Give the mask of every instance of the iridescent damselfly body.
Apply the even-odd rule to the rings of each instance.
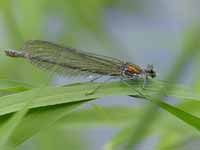
[[[68,76],[89,75],[94,74],[103,76],[107,76],[118,77],[122,79],[135,80],[133,79],[141,78],[145,80],[149,77],[153,78],[156,77],[156,73],[153,68],[153,65],[148,65],[147,68],[142,68],[137,65],[127,62],[114,58],[106,56],[90,53],[80,50],[65,47],[46,41],[33,40],[25,43],[21,51],[9,50],[5,51],[6,55],[12,57],[22,57],[28,60],[39,67],[43,68],[50,71],[56,72],[60,74]]]

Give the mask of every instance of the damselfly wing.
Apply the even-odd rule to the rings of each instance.
[[[45,41],[33,40],[34,41],[29,41],[25,43],[23,48],[19,51],[15,51],[9,50],[5,51],[7,56],[16,57],[22,57],[29,60],[32,63],[42,68],[68,76],[75,76],[80,74],[84,74],[88,75],[92,73],[94,74],[114,76],[131,79],[152,77],[153,79],[156,75],[156,72],[154,70],[152,65],[148,65],[145,69],[142,68],[137,65],[127,62],[122,61],[118,59],[106,56],[93,54],[80,50],[65,47],[49,42]]]

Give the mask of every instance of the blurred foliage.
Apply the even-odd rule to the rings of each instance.
[[[3,23],[1,28],[5,30],[5,34],[1,36],[3,36],[4,41],[0,43],[3,51],[3,47],[16,49],[20,49],[25,41],[33,39],[40,39],[54,41],[58,43],[63,44],[68,46],[72,46],[76,47],[82,43],[86,43],[83,46],[87,47],[90,41],[89,45],[95,45],[99,44],[103,47],[108,46],[112,47],[109,41],[113,41],[109,34],[105,31],[103,19],[105,14],[104,12],[106,7],[114,6],[116,3],[116,7],[119,1],[107,0],[87,0],[83,1],[79,0],[60,0],[56,1],[40,0],[20,0],[16,1],[12,0],[2,0],[0,3],[0,13],[3,17],[1,19]],[[47,83],[51,78],[46,78],[47,74],[39,70],[32,66],[28,63],[21,60],[16,61],[5,57],[1,56],[0,72],[0,76],[15,80],[18,80],[30,83],[30,84],[43,85]]]
[[[54,150],[59,149],[57,150],[79,149],[88,149],[89,145],[88,147],[86,143],[87,141],[81,136],[82,131],[77,129],[71,129],[69,130],[58,125],[53,125],[53,126],[42,132],[41,132],[24,143],[19,146],[18,149],[23,149],[23,150],[27,149],[32,150],[38,149],[36,150]]]
[[[67,129],[72,129],[85,128],[84,124],[87,123],[86,128],[89,128],[89,124],[93,123],[93,125],[104,124],[111,124],[117,123],[117,126],[121,125],[129,126],[132,124],[133,112],[134,114],[134,124],[140,118],[143,111],[128,109],[127,107],[109,108],[107,112],[105,108],[100,108],[96,106],[92,109],[88,109],[78,112],[79,117],[77,113],[71,114],[74,110],[82,104],[101,97],[110,96],[131,95],[136,97],[140,96],[137,91],[134,92],[131,88],[119,83],[106,83],[104,88],[100,89],[90,96],[86,94],[98,84],[90,83],[84,83],[82,84],[76,84],[60,87],[54,87],[34,88],[33,90],[29,90],[25,92],[20,92],[16,94],[1,97],[0,103],[1,111],[1,123],[0,146],[9,143],[14,146],[20,145],[35,135],[43,131],[50,127],[58,121]],[[200,129],[200,119],[180,109],[166,103],[162,102],[159,106],[198,130]],[[175,85],[174,89],[180,89],[165,94],[177,97],[194,99],[199,103],[199,94],[194,91],[186,90],[187,88]],[[166,83],[158,82],[160,83],[154,82],[146,89],[140,88],[141,92],[150,95],[154,94]],[[142,87],[143,81],[133,81],[132,88]],[[122,132],[124,133],[116,138],[118,142],[118,138],[123,139],[124,136],[129,136],[128,132]],[[29,108],[33,108],[25,117],[23,112]],[[126,118],[123,117],[124,121],[118,118],[120,113],[125,114]],[[164,118],[164,121],[166,121],[165,125],[173,123]],[[10,113],[17,111],[17,113],[10,118]],[[157,128],[160,129],[163,125],[159,123]],[[119,114],[113,113],[119,110]],[[165,128],[169,131],[169,126]]]
[[[86,101],[107,95],[130,95],[134,93],[119,84],[113,83],[109,84],[98,94],[93,97],[84,97],[83,93],[93,87],[89,84],[81,85],[72,85],[68,87],[46,87],[52,81],[52,75],[47,72],[44,72],[26,62],[25,60],[8,58],[0,54],[0,91],[1,99],[0,103],[1,113],[0,119],[5,128],[1,128],[0,138],[6,143],[12,141],[11,145],[17,145],[17,149],[22,150],[27,149],[52,150],[56,149],[60,150],[65,149],[89,149],[92,142],[87,140],[84,135],[88,132],[86,129],[106,125],[115,128],[126,128],[137,124],[143,115],[146,107],[135,108],[122,106],[112,107],[91,106],[86,109],[77,109],[83,102],[78,102],[82,100]],[[88,48],[95,47],[105,48],[111,50],[116,50],[121,47],[120,42],[115,40],[105,27],[105,19],[107,9],[118,9],[127,12],[132,12],[139,9],[145,10],[139,1],[123,0],[60,0],[54,1],[44,0],[0,0],[0,28],[3,32],[0,36],[1,52],[5,49],[20,49],[25,41],[33,39],[37,39],[53,41],[67,46]],[[142,140],[154,134],[160,136],[155,147],[159,150],[172,149],[177,150],[182,149],[188,145],[199,148],[193,143],[194,139],[199,139],[199,133],[192,127],[199,128],[199,118],[195,117],[200,115],[199,107],[200,107],[198,92],[199,90],[199,68],[199,55],[197,55],[194,69],[196,69],[196,80],[195,87],[198,91],[188,91],[188,88],[180,86],[173,88],[171,95],[184,100],[175,106],[166,107],[160,106],[174,115],[161,111],[160,116],[155,122],[148,132],[143,135]],[[199,47],[199,31],[196,31],[196,37],[187,36],[183,43],[190,43],[183,48],[187,49],[190,56],[190,51]],[[19,114],[17,119],[10,120],[10,124],[5,124],[12,115],[7,113],[18,111],[22,112],[30,107],[23,104],[29,103],[29,100],[36,100],[34,104],[34,109],[31,109],[25,117],[23,113]],[[161,87],[152,86],[151,92],[156,90]],[[192,126],[188,126],[176,118],[181,119]],[[123,135],[115,138],[123,141]],[[125,132],[125,137],[131,133]],[[39,90],[34,88],[42,86]],[[108,142],[107,148],[111,148]],[[62,103],[66,104],[58,105]]]

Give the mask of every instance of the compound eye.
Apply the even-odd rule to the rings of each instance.
[[[152,74],[152,76],[150,77],[155,78],[156,76],[156,74]]]
[[[156,77],[156,74],[153,70],[151,73],[151,77],[153,78]]]

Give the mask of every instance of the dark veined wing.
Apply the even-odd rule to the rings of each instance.
[[[120,68],[123,64],[123,62],[115,58],[99,55],[94,54],[75,49],[63,47],[59,45],[49,42],[45,41],[33,40],[34,41],[29,41],[25,43],[23,48],[22,49],[23,51],[32,63],[42,68],[68,76],[72,76],[92,73],[106,75],[119,75],[120,73]]]

